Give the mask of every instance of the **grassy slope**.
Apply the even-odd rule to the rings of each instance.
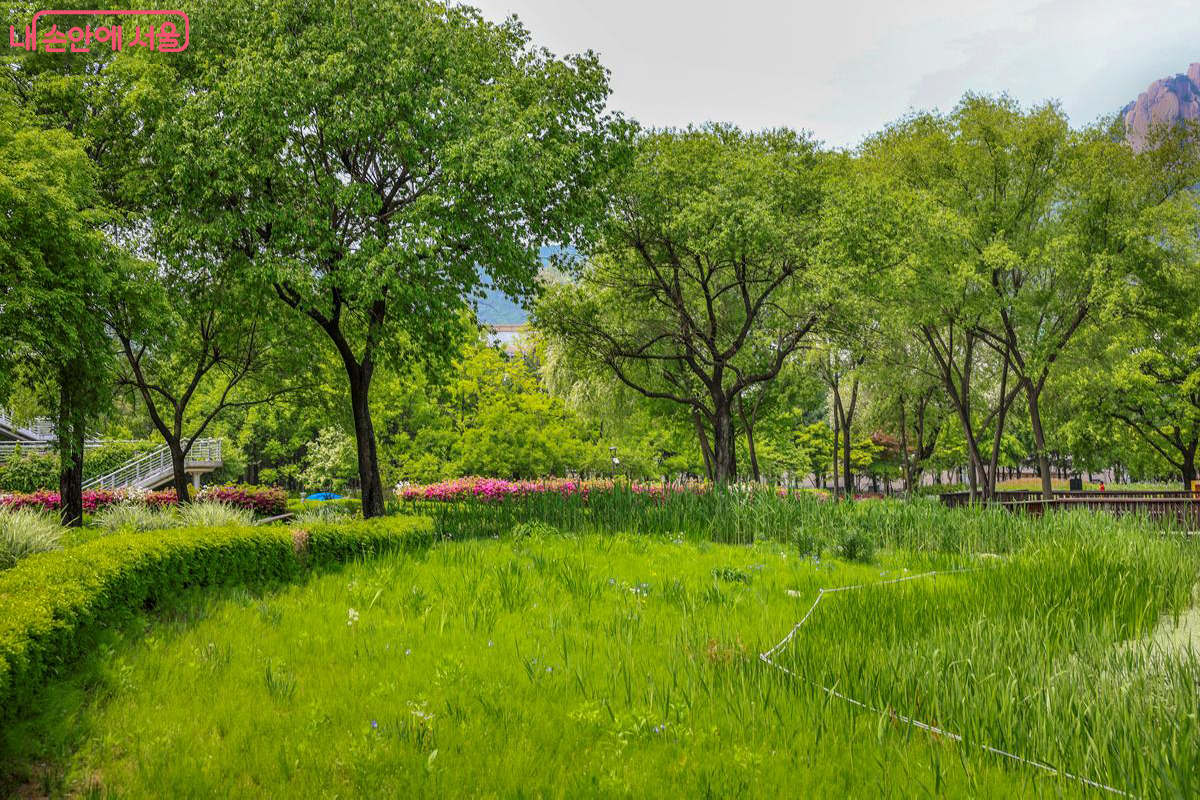
[[[871,566],[805,559],[778,545],[730,546],[639,537],[554,537],[445,543],[425,553],[393,555],[260,598],[242,591],[183,600],[172,614],[114,643],[75,678],[49,691],[42,716],[10,728],[1,743],[12,763],[51,762],[39,779],[47,790],[106,788],[133,796],[210,794],[226,796],[597,795],[913,796],[927,792],[1006,797],[1035,791],[1077,793],[1079,787],[922,734],[833,700],[761,664],[755,655],[776,642],[807,609],[820,588],[883,579],[921,568],[995,559],[883,556]],[[995,709],[990,700],[1066,685],[1082,693],[1121,639],[1143,634],[1162,612],[1186,605],[1197,562],[1170,543],[1103,538],[999,562],[1001,573],[907,584],[896,594],[846,593],[823,609],[780,660],[880,701],[920,705],[942,690],[953,701],[937,708],[981,735],[1017,736],[1017,744],[1042,749],[1060,736],[1044,726],[1063,713]],[[1110,709],[1117,752],[1030,752],[1031,757],[1072,759],[1105,776],[1142,751],[1163,763],[1184,764],[1173,777],[1126,775],[1136,789],[1170,793],[1200,769],[1185,758],[1199,743],[1194,718],[1137,717],[1147,706],[1121,682],[1079,707]],[[959,659],[982,641],[1002,642],[971,666],[982,681],[954,679],[938,649]],[[1169,702],[1195,703],[1195,694],[1175,685],[1196,672],[1195,656],[1156,682]],[[1043,685],[1007,687],[994,679],[1007,659],[1029,660],[1015,677]],[[1093,734],[1078,726],[1069,734],[1085,744]]]

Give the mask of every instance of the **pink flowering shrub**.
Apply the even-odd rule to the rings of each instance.
[[[589,496],[616,491],[624,491],[658,500],[685,493],[700,495],[708,494],[712,489],[712,485],[705,481],[639,483],[598,479],[589,480],[556,478],[516,481],[495,478],[465,477],[428,484],[402,484],[396,487],[396,496],[405,501],[453,502],[471,500],[486,502],[501,502],[508,499],[557,494],[563,496],[579,496],[586,500]],[[822,489],[804,488],[791,489],[748,483],[731,485],[727,490],[744,495],[770,491],[781,498],[830,500],[830,494]],[[857,494],[855,499],[873,499],[883,495]]]
[[[0,496],[0,505],[13,509],[32,508],[45,511],[56,510],[61,506],[60,493],[46,490],[40,490],[32,493],[22,494],[13,494]],[[101,490],[82,492],[83,508],[85,512],[93,512],[124,499],[123,495],[117,492]]]
[[[282,488],[251,485],[233,484],[221,486],[206,487],[199,494],[198,499],[202,501],[220,502],[251,511],[262,516],[274,516],[282,514],[286,511],[287,494]]]
[[[249,485],[228,485],[204,488],[196,499],[203,501],[223,502],[265,516],[272,516],[285,513],[287,496],[283,489]],[[153,492],[96,490],[83,492],[83,506],[85,512],[91,513],[118,502],[140,502],[151,508],[158,509],[176,505],[178,501],[174,488]],[[61,499],[58,492],[42,490],[26,494],[0,495],[0,506],[14,509],[31,508],[47,511],[60,509]]]
[[[178,499],[174,488],[169,489],[146,492],[142,497],[143,502],[148,506],[156,510],[160,510],[170,506],[174,506],[178,504]]]
[[[449,502],[468,500],[499,502],[509,499],[551,494],[566,496],[578,495],[585,499],[590,495],[619,489],[659,499],[665,495],[689,491],[699,493],[707,492],[707,485],[700,483],[645,484],[635,483],[616,483],[611,480],[590,480],[551,478],[537,480],[511,481],[503,479],[478,477],[467,477],[423,485],[406,485],[397,487],[397,495],[404,501],[426,501]]]

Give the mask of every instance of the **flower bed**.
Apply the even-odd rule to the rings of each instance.
[[[0,496],[0,506],[16,509],[32,508],[45,511],[56,510],[61,506],[60,493],[44,490],[40,490],[35,492],[23,494],[12,494]],[[85,512],[93,512],[126,499],[123,493],[102,490],[83,492],[83,508]]]
[[[200,502],[221,502],[265,516],[279,515],[286,511],[287,495],[281,488],[249,485],[228,485],[203,488],[196,498]],[[83,507],[85,512],[91,513],[120,502],[140,503],[158,509],[178,504],[174,488],[160,491],[119,490],[115,491],[99,490],[83,492]],[[47,511],[57,510],[62,506],[59,492],[43,491],[24,494],[0,495],[0,506],[16,509],[31,508]]]
[[[395,487],[396,498],[405,501],[457,502],[470,500],[490,502],[549,495],[579,496],[585,499],[590,495],[624,492],[656,498],[682,494],[704,495],[713,491],[713,485],[706,481],[691,480],[662,483],[644,483],[605,479],[584,479],[550,478],[515,481],[503,479],[473,476],[426,484],[400,484]],[[781,498],[802,498],[828,500],[832,498],[828,490],[810,487],[789,488],[749,482],[727,484],[723,490],[742,497],[770,491]],[[885,499],[882,493],[863,492],[854,494],[854,500]]]
[[[287,502],[287,494],[282,488],[237,484],[207,487],[200,492],[198,499],[202,501],[224,503],[249,510],[261,516],[273,516],[285,513]]]
[[[499,502],[509,499],[552,494],[563,496],[581,496],[585,498],[592,494],[625,491],[653,497],[685,492],[703,493],[708,491],[708,485],[700,482],[674,483],[624,483],[606,479],[590,480],[555,478],[519,481],[480,477],[467,477],[423,485],[418,484],[400,485],[396,487],[396,496],[405,501],[426,501],[449,502],[472,500]]]

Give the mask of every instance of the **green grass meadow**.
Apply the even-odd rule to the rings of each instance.
[[[1185,797],[1200,793],[1200,658],[1182,627],[1191,613],[1200,561],[1194,545],[1179,537],[1085,514],[1063,514],[1039,523],[1024,521],[989,539],[914,526],[901,538],[879,534],[876,548],[812,547],[808,537],[730,545],[692,537],[556,532],[544,525],[518,526],[514,536],[446,541],[413,553],[394,553],[270,591],[226,589],[181,596],[115,634],[69,678],[48,687],[37,715],[6,726],[0,745],[9,790],[38,794],[129,797],[663,796],[848,797],[1104,795],[1068,777],[984,752],[983,743],[1138,796]],[[828,593],[774,661],[793,675],[760,660],[810,610],[821,589],[864,584],[864,588]],[[909,716],[966,737],[960,742],[904,724],[893,715]],[[969,527],[968,517],[936,511],[943,525]],[[823,685],[875,708],[867,711],[821,690]],[[972,570],[885,584],[931,570]],[[847,514],[906,514],[880,506]]]

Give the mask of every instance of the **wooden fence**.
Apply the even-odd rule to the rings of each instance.
[[[1143,491],[1100,491],[1092,490],[1073,492],[1055,491],[1051,500],[1043,499],[1040,491],[998,491],[991,502],[1015,511],[1019,510],[1035,515],[1040,515],[1051,509],[1084,509],[1122,515],[1135,515],[1157,521],[1170,521],[1189,530],[1200,530],[1200,492],[1177,490]],[[949,507],[964,506],[970,503],[969,492],[956,492],[939,496],[943,503]]]

